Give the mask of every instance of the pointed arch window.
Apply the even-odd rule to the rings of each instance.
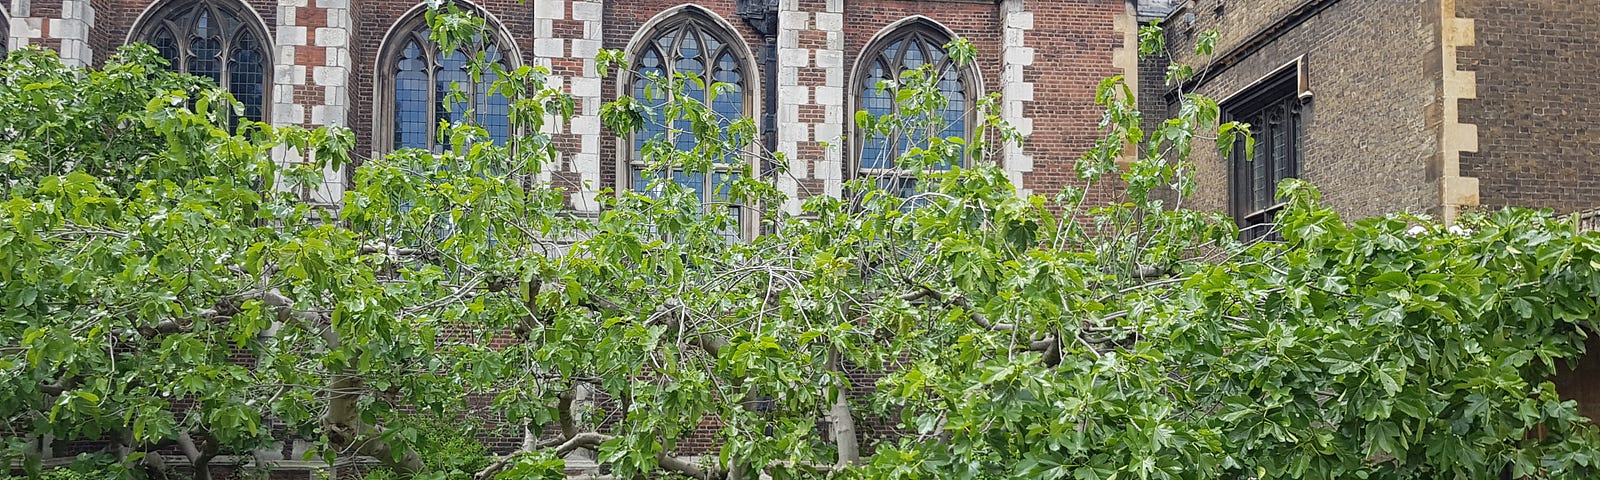
[[[476,83],[471,80],[470,63],[481,53],[486,61],[511,69],[514,59],[508,41],[503,34],[477,42],[463,45],[452,51],[443,51],[430,38],[430,32],[424,16],[420,10],[393,30],[396,34],[385,41],[385,50],[380,57],[376,127],[374,143],[380,151],[414,148],[437,151],[443,148],[439,134],[440,122],[473,123],[483,128],[496,144],[505,144],[510,136],[508,98],[491,90],[498,77],[492,69],[483,69]],[[491,25],[491,31],[500,32],[499,27]]]
[[[650,170],[643,157],[646,144],[653,141],[664,141],[680,150],[693,150],[697,145],[688,120],[667,120],[663,107],[677,95],[685,95],[710,107],[725,127],[740,118],[752,116],[753,100],[750,85],[756,73],[745,50],[739,47],[737,37],[699,10],[687,9],[653,28],[632,48],[631,65],[637,72],[628,82],[628,93],[641,103],[651,106],[654,116],[646,119],[643,129],[627,140],[624,182],[626,188],[649,194],[650,185],[656,180],[667,178],[700,194],[706,204],[728,202],[729,184],[737,179],[739,163],[745,161],[741,152],[730,152],[706,172]],[[681,92],[673,92],[661,82],[687,73],[699,78],[701,82],[686,82]],[[747,235],[748,212],[739,205],[730,205],[733,214],[740,222],[740,232],[729,232],[730,236]],[[728,88],[713,95],[711,86],[717,83],[725,84]]]
[[[971,102],[977,98],[977,83],[968,70],[955,62],[943,48],[952,38],[936,27],[918,21],[899,28],[869,45],[858,64],[853,93],[856,109],[878,117],[891,114],[903,114],[895,92],[904,72],[926,67],[936,78],[937,87],[947,103],[929,118],[902,118],[897,128],[885,135],[859,131],[854,135],[856,175],[876,179],[887,190],[905,195],[914,193],[914,176],[896,160],[913,147],[924,145],[930,136],[971,138]],[[953,162],[932,167],[949,169]]]
[[[270,46],[265,30],[245,6],[237,2],[220,0],[182,1],[169,0],[147,16],[135,39],[153,45],[169,63],[172,70],[212,79],[215,84],[231,93],[244,107],[246,118],[261,122],[267,115],[266,95],[270,90]]]

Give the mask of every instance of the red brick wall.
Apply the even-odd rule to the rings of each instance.
[[[1033,156],[1034,170],[1024,178],[1025,185],[1041,195],[1052,196],[1068,185],[1078,184],[1074,164],[1101,137],[1096,128],[1104,109],[1094,103],[1095,89],[1106,78],[1127,73],[1112,65],[1112,50],[1123,45],[1123,34],[1114,31],[1113,17],[1125,12],[1122,0],[1034,0],[1026,5],[1034,14],[1034,29],[1026,33],[1025,45],[1034,49],[1034,63],[1023,71],[1025,80],[1033,83],[1034,99],[1024,107],[1024,116],[1033,119],[1033,132],[1026,144],[1027,153]],[[1090,204],[1108,202],[1119,197],[1122,189],[1115,186],[1119,180],[1092,189]]]

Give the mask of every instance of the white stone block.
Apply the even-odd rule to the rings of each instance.
[[[824,124],[818,124],[814,126],[814,136],[817,141],[838,144],[842,142],[843,138],[843,128],[842,124],[836,123],[826,123]]]
[[[596,56],[602,47],[601,41],[595,40],[581,40],[575,39],[571,41],[571,56],[577,58],[592,58]]]
[[[810,14],[803,11],[779,11],[778,24],[780,29],[805,30],[810,29]]]
[[[1034,17],[1032,11],[1022,11],[1020,12],[1014,12],[1006,14],[1004,25],[1009,28],[1034,29]]]
[[[338,9],[336,10],[330,10],[327,15],[328,27],[335,28],[348,29],[351,25],[351,17],[348,9]]]
[[[809,103],[809,88],[804,86],[780,86],[778,100],[781,104],[802,105]]]
[[[295,20],[297,19],[297,9],[298,7],[280,4],[277,8],[277,20],[278,26],[293,25]]]
[[[815,103],[822,105],[844,105],[844,93],[842,87],[833,87],[824,86],[815,88]]]
[[[843,31],[829,31],[826,36],[826,48],[833,50],[840,50],[844,49]]]
[[[1025,172],[1031,172],[1034,168],[1033,158],[1029,155],[1018,152],[1014,152],[1006,156],[1004,168],[1008,171]]]
[[[308,0],[278,0],[278,4],[281,6],[300,7],[305,7],[309,6]]]
[[[316,0],[316,5],[321,8],[330,9],[350,9],[350,0]]]
[[[534,40],[534,55],[547,58],[560,58],[565,56],[564,44],[562,39],[556,38],[538,38]]]
[[[51,19],[49,25],[51,37],[61,39],[76,39],[85,37],[86,31],[82,22],[71,20],[55,19]]]
[[[275,48],[275,58],[274,63],[278,65],[287,65],[295,63],[295,46],[285,46],[281,45],[276,47]]]
[[[584,97],[597,97],[601,95],[602,85],[601,79],[594,77],[579,77],[571,79],[571,91],[573,95]]]
[[[844,55],[842,51],[836,50],[818,50],[815,52],[816,66],[823,68],[844,68]]]
[[[1033,118],[1020,116],[1016,118],[1009,119],[1009,121],[1018,134],[1024,136],[1024,137],[1031,136],[1034,130]]]
[[[597,154],[600,152],[601,136],[597,134],[584,134],[580,136],[580,145],[581,153]]]
[[[578,173],[594,172],[597,178],[600,171],[600,155],[592,153],[578,153],[570,156],[573,163],[573,170]]]
[[[1024,45],[1025,35],[1026,30],[1015,28],[1005,28],[1003,35],[1002,48],[1016,47]]]
[[[844,0],[827,0],[826,3],[825,8],[827,12],[844,12]]]
[[[302,124],[305,120],[305,110],[302,105],[294,104],[288,104],[286,105],[274,105],[272,116],[272,123],[275,125],[297,125]]]
[[[1002,95],[1004,99],[1008,100],[1025,101],[1034,101],[1034,85],[1030,82],[1010,82],[1005,84]]]
[[[598,22],[603,20],[603,11],[602,4],[593,2],[574,2],[571,6],[573,20]]]
[[[601,133],[601,119],[597,116],[593,116],[585,115],[583,116],[574,116],[571,121],[570,129],[571,133],[583,135],[584,134],[593,134],[597,135]]]
[[[304,85],[306,82],[306,67],[299,65],[274,65],[274,83],[278,85]]]
[[[343,106],[321,105],[316,105],[311,107],[311,117],[310,121],[312,125],[322,126],[327,125],[344,125],[346,122],[346,110]]]
[[[779,48],[796,48],[798,45],[798,30],[790,29],[779,29],[777,44]]]
[[[348,103],[348,88],[337,86],[329,86],[324,88],[324,103],[331,106],[346,106]]]
[[[810,50],[799,48],[780,48],[778,53],[780,67],[805,67],[809,66],[809,58]]]
[[[293,98],[294,92],[294,85],[275,83],[272,87],[272,100],[274,104],[291,104],[295,103]]]
[[[341,28],[317,28],[315,33],[316,41],[316,45],[328,47],[343,47],[347,45],[348,41],[348,30]]]
[[[816,30],[833,31],[843,30],[843,14],[837,13],[817,13],[815,16],[815,26]]]
[[[825,70],[825,85],[832,87],[843,87],[845,83],[844,80],[844,68],[838,68],[836,69],[829,69]]]
[[[798,85],[798,68],[786,66],[779,68],[778,79],[777,81],[779,86],[787,86]]]
[[[535,38],[545,38],[553,36],[553,20],[543,18],[535,19]]]
[[[39,36],[39,29],[36,23],[42,19],[34,18],[10,18],[8,24],[8,29],[12,38],[26,38]]]
[[[534,13],[536,18],[549,19],[565,19],[566,0],[535,0]]]
[[[810,140],[809,124],[798,122],[781,122],[778,126],[778,131],[779,141],[784,142],[805,142]]]
[[[282,25],[278,27],[277,42],[278,45],[294,46],[302,46],[307,44],[307,27],[303,26],[287,25]]]
[[[1032,65],[1034,58],[1034,49],[1030,47],[1018,47],[1005,50],[1004,55],[1003,62],[1007,64],[1024,65]]]
[[[1014,82],[1019,82],[1024,80],[1024,69],[1022,65],[1009,64],[1003,66],[1001,77],[1001,83]]]
[[[795,123],[799,121],[799,105],[794,103],[790,103],[780,99],[777,115],[779,123]],[[792,150],[782,150],[785,151],[794,151]]]
[[[317,85],[341,87],[346,85],[348,80],[347,70],[341,67],[319,67],[312,68],[313,75],[313,79]]]

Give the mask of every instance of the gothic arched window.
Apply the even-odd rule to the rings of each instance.
[[[856,131],[855,167],[857,175],[869,178],[877,178],[884,189],[909,195],[914,187],[913,178],[896,160],[910,148],[925,144],[931,128],[938,128],[937,136],[970,138],[972,122],[969,111],[972,101],[977,98],[976,83],[967,70],[953,61],[943,48],[952,38],[941,29],[927,22],[918,21],[906,24],[881,37],[866,48],[858,64],[853,93],[856,109],[877,116],[902,113],[896,92],[902,73],[931,65],[931,73],[937,76],[937,88],[947,102],[934,118],[902,118],[898,124],[903,126],[885,135]]]
[[[271,49],[265,30],[246,6],[234,1],[220,0],[178,1],[170,0],[150,11],[134,40],[151,44],[167,59],[172,70],[212,79],[217,85],[231,93],[245,108],[245,117],[261,122],[266,116],[267,94],[270,90]]]
[[[441,148],[438,129],[441,121],[465,123],[470,109],[473,116],[471,122],[485,129],[496,143],[504,144],[510,137],[509,118],[509,99],[490,90],[498,75],[491,69],[483,69],[477,82],[473,82],[469,70],[471,61],[481,53],[487,61],[509,68],[514,65],[505,35],[495,35],[492,40],[462,45],[453,51],[443,51],[431,40],[423,9],[419,9],[393,29],[393,36],[385,40],[379,65],[378,96],[374,142],[379,151],[390,151],[405,148],[416,148],[436,151]],[[500,32],[498,26],[490,24],[491,31]]]
[[[646,193],[654,180],[670,175],[672,180],[699,193],[707,204],[727,201],[730,181],[737,179],[738,162],[744,162],[741,152],[730,153],[705,172],[651,170],[644,162],[643,151],[647,142],[664,140],[679,150],[692,150],[696,145],[689,120],[676,119],[668,123],[662,106],[673,100],[672,95],[686,95],[710,107],[725,127],[740,118],[752,116],[752,94],[750,86],[756,75],[745,50],[735,35],[704,11],[690,7],[658,22],[632,47],[629,65],[637,71],[626,84],[629,92],[637,101],[652,106],[655,116],[647,119],[643,128],[631,137],[625,150],[626,170],[622,177],[630,189]],[[685,82],[681,93],[664,87],[664,80],[675,78],[681,74],[691,74],[702,80]],[[746,212],[737,205],[731,205],[732,213],[744,225]],[[712,84],[725,84],[728,88],[713,95]]]

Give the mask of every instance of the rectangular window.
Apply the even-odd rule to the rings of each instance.
[[[1301,105],[1297,69],[1289,69],[1254,86],[1223,105],[1224,120],[1248,123],[1256,141],[1253,157],[1247,156],[1244,138],[1240,138],[1229,159],[1230,181],[1229,191],[1231,212],[1240,227],[1242,239],[1277,238],[1274,217],[1283,205],[1276,197],[1277,186],[1282,180],[1299,176],[1303,154]]]

